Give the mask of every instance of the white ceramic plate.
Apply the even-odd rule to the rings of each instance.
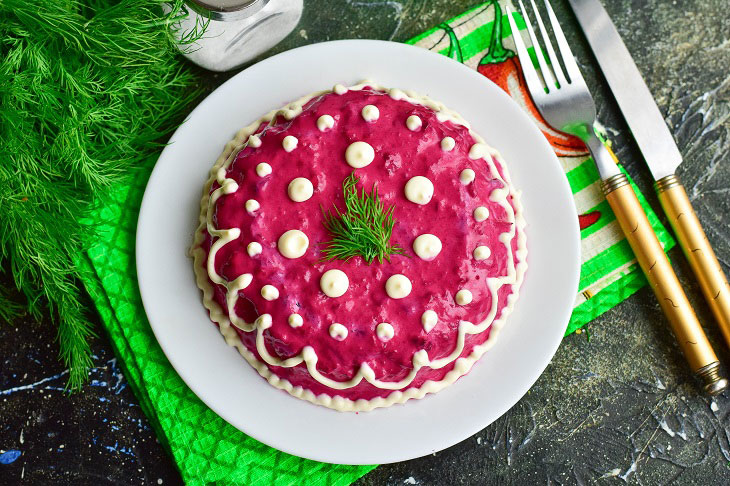
[[[512,99],[481,75],[447,57],[403,44],[366,40],[348,40],[317,44],[288,51],[256,64],[227,81],[203,101],[175,133],[161,155],[145,191],[137,232],[137,265],[140,291],[151,326],[162,348],[177,372],[201,400],[229,423],[265,444],[298,456],[331,463],[368,464],[402,461],[439,451],[469,437],[500,417],[526,393],[548,364],[562,339],[575,299],[579,274],[579,232],[575,209],[568,183],[547,141]],[[269,385],[234,349],[227,346],[201,303],[201,293],[195,283],[191,260],[186,255],[198,219],[201,190],[212,165],[234,133],[263,114],[305,94],[338,84],[352,84],[369,77],[385,86],[410,89],[433,98],[462,114],[475,130],[504,155],[517,190],[521,190],[527,225],[529,267],[519,300],[495,346],[482,357],[469,374],[436,395],[367,413],[341,413],[300,400]]]

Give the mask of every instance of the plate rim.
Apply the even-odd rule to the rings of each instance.
[[[186,123],[204,111],[209,103],[213,103],[214,96],[220,96],[222,92],[237,84],[254,70],[268,69],[269,65],[282,62],[291,56],[300,55],[305,51],[315,51],[344,46],[380,49],[391,49],[412,52],[433,57],[453,63],[452,67],[458,67],[468,76],[477,76],[486,84],[491,84],[495,95],[505,98],[519,113],[525,124],[531,126],[532,135],[537,134],[542,142],[546,158],[551,159],[550,162],[563,176],[562,192],[570,189],[559,162],[544,136],[514,100],[489,80],[467,66],[433,52],[421,48],[400,43],[379,40],[345,39],[303,46],[280,53],[259,62],[238,73],[223,83],[204,98],[190,113],[183,122],[175,131],[160,155],[150,175],[141,204],[135,240],[135,257],[138,276],[138,283],[144,309],[155,337],[167,359],[185,384],[202,402],[224,420],[247,435],[263,443],[280,450],[297,456],[319,461],[344,464],[365,464],[395,462],[422,456],[435,451],[447,448],[467,438],[488,425],[512,408],[531,388],[547,367],[562,341],[562,333],[550,343],[545,343],[549,355],[540,366],[534,367],[528,386],[513,400],[507,400],[496,414],[495,418],[487,423],[483,423],[466,436],[443,441],[436,447],[425,452],[421,450],[416,454],[404,454],[391,459],[381,458],[376,461],[370,460],[351,460],[345,461],[337,460],[337,456],[325,453],[307,452],[302,453],[301,448],[288,445],[253,432],[238,420],[230,418],[230,414],[219,406],[212,397],[199,393],[200,388],[196,382],[191,383],[182,363],[172,349],[168,349],[166,337],[163,332],[163,327],[156,325],[151,317],[152,298],[142,276],[146,274],[144,258],[137,249],[144,245],[144,241],[147,236],[144,232],[149,211],[144,211],[151,205],[150,201],[153,197],[150,188],[156,185],[170,152],[176,150],[172,148],[180,137]],[[580,267],[580,233],[576,216],[574,223],[572,243],[575,256],[574,268],[566,269],[565,274],[573,279],[565,285],[573,290],[572,295],[577,295]],[[567,325],[573,308],[572,303],[558,320]],[[573,214],[578,214],[572,196],[567,199]],[[394,406],[407,407],[414,405],[415,399],[403,404]],[[191,264],[190,266],[191,286],[195,284]],[[526,217],[528,221],[527,232],[530,241],[529,212]],[[421,400],[439,396],[431,394]],[[508,159],[507,163],[511,171],[513,167]],[[530,271],[528,266],[526,282],[529,278]],[[189,247],[190,241],[185,241],[185,248]],[[207,161],[206,169],[214,161]],[[375,409],[367,414],[379,413]],[[349,74],[343,73],[343,78],[347,78]],[[528,263],[530,260],[530,251],[528,251]],[[485,355],[478,361],[485,361]],[[296,398],[286,396],[290,401]],[[193,223],[198,219],[194,214]],[[246,363],[242,358],[240,363]],[[219,338],[222,338],[216,329]],[[247,363],[241,365],[248,367]]]

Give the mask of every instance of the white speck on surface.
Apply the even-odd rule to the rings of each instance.
[[[308,35],[306,30],[304,29],[300,29],[299,34],[301,37],[307,40],[308,40]]]
[[[676,434],[668,425],[665,419],[658,423],[660,424],[659,425],[670,437],[674,437]]]
[[[481,437],[477,437],[476,440],[477,444],[480,445],[482,444],[482,439]]]
[[[637,470],[637,464],[635,460],[623,475],[619,476],[619,478],[625,481],[626,481],[629,475],[633,473]]]
[[[710,409],[714,412],[716,412],[720,409],[719,408],[716,402],[713,400],[710,404]],[[22,434],[21,432],[21,436],[22,438]],[[22,444],[22,441],[21,442]]]
[[[620,468],[615,468],[611,470],[602,475],[599,479],[602,479],[619,476],[620,472]]]
[[[411,476],[405,480],[404,479],[404,484],[416,485],[417,483],[417,482],[414,477]]]

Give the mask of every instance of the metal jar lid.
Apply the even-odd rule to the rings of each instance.
[[[218,21],[229,21],[238,20],[252,16],[265,7],[269,0],[186,0],[187,4],[200,15],[207,18]]]

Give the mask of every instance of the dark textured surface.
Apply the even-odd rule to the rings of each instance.
[[[551,364],[529,393],[507,414],[476,435],[441,453],[408,462],[381,466],[360,481],[360,485],[400,484],[605,484],[629,482],[643,484],[730,484],[730,400],[725,396],[711,400],[700,395],[651,293],[646,288],[586,327],[590,332],[566,337]],[[84,391],[67,398],[61,391],[66,375],[56,360],[54,326],[46,319],[42,322],[19,322],[17,328],[3,327],[0,337],[0,484],[178,484],[179,475],[149,426],[119,370],[105,337],[95,340],[96,366]],[[730,84],[730,30],[727,19],[727,0],[603,1],[624,38],[679,143],[686,160],[679,172],[726,273],[730,273]],[[466,1],[349,1],[307,0],[303,19],[292,35],[268,55],[303,44],[347,37],[362,37],[404,40],[480,2]],[[657,210],[659,206],[650,190],[650,178],[564,1],[553,1],[597,102],[601,119],[613,138],[615,150]],[[670,254],[692,301],[704,322],[711,323],[709,312],[679,251]],[[721,359],[730,364],[730,352],[712,325],[707,330]],[[224,74],[207,77],[212,88],[228,77]],[[14,462],[6,463],[16,450],[22,453]]]

